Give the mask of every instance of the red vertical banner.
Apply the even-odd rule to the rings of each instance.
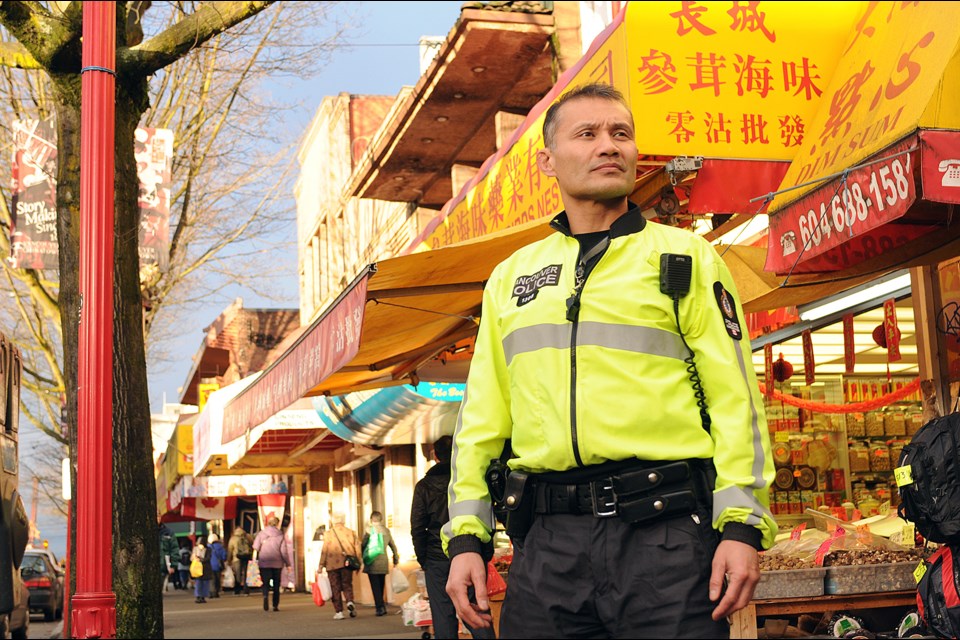
[[[765,383],[766,395],[772,395],[774,388],[774,379],[772,367],[773,365],[772,348],[772,344],[770,342],[764,346]]]
[[[170,205],[172,183],[173,131],[168,129],[138,128],[135,132],[135,155],[139,185],[138,203],[140,211],[139,246],[141,282],[153,284],[168,267],[170,239],[169,227]]]
[[[802,339],[804,363],[805,379],[807,385],[811,385],[815,380],[815,374],[814,372],[815,366],[811,332],[808,328],[802,332]]]
[[[896,301],[892,298],[884,302],[884,331],[886,339],[888,356],[888,362],[895,362],[901,360],[901,355],[899,349],[899,344],[901,335],[897,326],[896,309]]]
[[[11,266],[16,269],[58,269],[58,246],[56,196],[57,142],[54,123],[50,119],[14,121],[12,127],[14,154],[11,175],[12,180],[11,199],[12,226],[11,233]]]
[[[842,317],[843,329],[844,351],[845,373],[850,374],[854,373],[856,356],[855,349],[855,341],[853,321],[853,314],[847,314]]]

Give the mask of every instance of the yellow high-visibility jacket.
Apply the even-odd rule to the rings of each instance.
[[[565,213],[550,223],[559,232],[519,250],[495,268],[485,288],[480,327],[455,434],[449,500],[450,519],[441,532],[447,554],[459,553],[447,545],[454,537],[468,535],[488,543],[494,523],[485,472],[492,459],[500,457],[506,439],[512,439],[511,468],[537,473],[630,458],[661,461],[713,457],[717,472],[712,525],[722,533],[729,522],[756,527],[763,549],[772,546],[778,527],[769,511],[768,489],[774,474],[763,404],[755,374],[743,314],[730,273],[713,247],[701,237],[688,231],[645,221],[634,205],[611,226],[609,245],[583,283],[576,320],[568,320],[568,298],[574,295],[580,243],[567,230]],[[685,359],[690,356],[678,331],[673,299],[660,291],[660,254],[684,254],[693,259],[689,293],[679,300],[679,316],[684,338],[693,352],[712,422],[710,435],[704,429]]]

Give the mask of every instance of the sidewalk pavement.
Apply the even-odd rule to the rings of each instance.
[[[219,598],[208,598],[205,604],[196,604],[192,592],[168,590],[164,592],[164,638],[244,639],[283,638],[291,639],[310,638],[346,638],[420,639],[424,629],[403,625],[399,607],[388,605],[388,615],[376,618],[374,606],[357,605],[357,618],[333,621],[334,610],[331,602],[317,608],[309,594],[286,592],[281,595],[279,611],[262,611],[262,595],[258,592],[248,596],[225,593]]]

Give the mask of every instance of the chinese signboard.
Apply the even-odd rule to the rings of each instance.
[[[791,160],[802,143],[834,72],[848,33],[865,9],[865,2],[631,2],[625,23],[628,41],[629,96],[637,126],[637,140],[640,153],[779,160]]]
[[[829,88],[825,91],[822,106],[807,131],[809,135],[796,155],[780,189],[804,185],[808,186],[779,195],[771,204],[770,212],[780,211],[816,187],[806,184],[856,165],[915,130],[955,51],[960,34],[960,5],[954,3],[872,2],[855,25]]]
[[[840,57],[845,37],[865,8],[865,2],[764,3],[760,2],[634,2],[597,38],[585,56],[561,77],[554,89],[530,112],[513,141],[486,162],[476,177],[445,207],[442,221],[430,230],[420,249],[432,249],[484,235],[558,213],[563,207],[556,181],[540,174],[535,159],[542,146],[542,122],[547,107],[567,90],[598,80],[617,87],[630,102],[637,125],[637,141],[640,154],[713,156],[727,158],[790,160],[803,142],[808,123]]]

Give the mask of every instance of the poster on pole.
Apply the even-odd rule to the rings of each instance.
[[[156,279],[168,266],[170,235],[169,228],[170,202],[172,182],[173,131],[168,129],[138,128],[135,133],[135,156],[139,186],[138,204],[140,213],[139,242],[139,255],[142,283],[151,281],[151,271]]]
[[[16,269],[58,269],[58,251],[56,199],[57,148],[55,130],[51,119],[14,121],[12,125],[14,144],[12,168],[11,203],[12,222],[11,235],[11,266]]]

